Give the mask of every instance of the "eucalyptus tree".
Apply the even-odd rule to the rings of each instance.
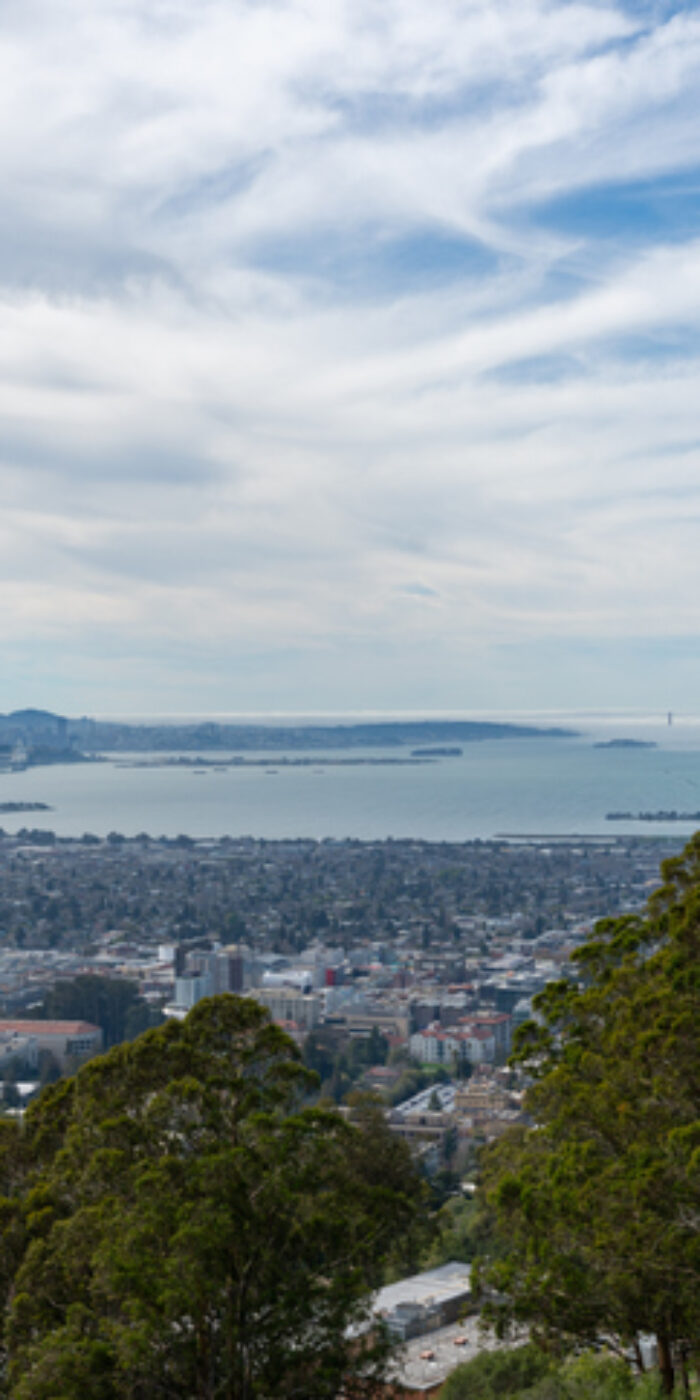
[[[662,865],[663,885],[650,901],[645,915],[602,921],[575,955],[578,978],[552,983],[535,1001],[539,1020],[524,1026],[515,1055],[533,1078],[526,1102],[533,1124],[493,1146],[484,1156],[483,1179],[486,1199],[493,1209],[504,1255],[481,1269],[482,1282],[492,1290],[489,1314],[503,1330],[511,1321],[528,1323],[542,1341],[617,1342],[621,1349],[636,1348],[641,1333],[655,1333],[665,1389],[673,1389],[675,1362],[700,1349],[700,1052],[700,834],[680,857]]]
[[[224,996],[198,1004],[183,1023],[172,1021],[108,1053],[44,1093],[0,1158],[4,1195],[4,1306],[7,1389],[14,1400],[133,1400],[182,1397],[212,1400],[252,1400],[256,1397],[332,1397],[343,1384],[348,1395],[369,1393],[382,1369],[387,1347],[378,1329],[365,1330],[372,1287],[380,1281],[383,1258],[421,1213],[421,1189],[401,1145],[375,1128],[375,1144],[337,1113],[306,1106],[315,1077],[302,1066],[293,1043],[253,1000]]]

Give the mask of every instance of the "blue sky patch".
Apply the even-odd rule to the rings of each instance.
[[[657,242],[679,242],[700,233],[700,168],[683,173],[623,184],[606,184],[578,189],[531,207],[531,220],[558,233],[597,241],[612,242],[626,248]]]
[[[494,274],[500,262],[499,256],[475,240],[429,231],[389,236],[368,228],[345,236],[334,230],[309,238],[270,239],[255,248],[250,256],[251,265],[281,275],[313,280],[325,284],[342,296],[349,294],[386,299],[462,281],[468,281]]]

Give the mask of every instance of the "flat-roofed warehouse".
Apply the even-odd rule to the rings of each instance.
[[[471,1272],[469,1264],[453,1261],[440,1267],[414,1275],[382,1288],[374,1298],[372,1312],[383,1319],[390,1333],[403,1341],[432,1332],[458,1320],[471,1302]]]

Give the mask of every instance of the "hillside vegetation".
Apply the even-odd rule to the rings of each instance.
[[[329,1400],[376,1395],[388,1351],[382,1331],[366,1329],[371,1292],[387,1275],[410,1271],[425,1240],[426,1197],[403,1144],[391,1137],[376,1106],[357,1107],[358,1125],[316,1103],[320,1078],[303,1065],[293,1044],[255,1001],[226,996],[200,1002],[183,1022],[172,1021],[112,1050],[41,1094],[22,1123],[0,1119],[0,1392],[14,1400]],[[656,1386],[689,1388],[700,1353],[700,1054],[700,834],[680,857],[663,865],[663,884],[643,914],[604,921],[576,953],[575,975],[549,985],[536,1001],[537,1019],[522,1028],[515,1057],[529,1077],[529,1124],[484,1150],[477,1199],[442,1209],[443,1241],[432,1250],[455,1249],[474,1258],[485,1315],[501,1334],[528,1328],[533,1344],[494,1352],[455,1370],[442,1394],[448,1400],[652,1400]],[[638,1377],[649,1334],[655,1337],[661,1371]]]
[[[385,1338],[362,1330],[372,1287],[382,1281],[385,1258],[392,1251],[409,1268],[412,1236],[422,1216],[422,1193],[405,1148],[370,1114],[363,1129],[347,1124],[337,1112],[303,1106],[317,1081],[300,1063],[294,1045],[253,1000],[224,996],[199,1003],[184,1022],[172,1021],[101,1057],[45,1092],[29,1111],[23,1129],[4,1119],[0,1144],[3,1237],[0,1258],[4,1355],[0,1383],[13,1400],[195,1400],[335,1397],[342,1380],[348,1397],[367,1394],[386,1357]]]
[[[440,1393],[440,1400],[661,1400],[662,1392],[658,1374],[653,1372],[636,1377],[624,1361],[611,1355],[586,1352],[558,1361],[540,1348],[530,1344],[509,1350],[484,1352],[472,1361],[456,1367]]]
[[[603,1343],[626,1355],[639,1356],[642,1335],[655,1334],[664,1389],[669,1393],[700,1353],[700,834],[679,857],[662,865],[663,885],[650,901],[646,915],[603,921],[576,954],[578,979],[552,983],[536,1000],[538,1020],[523,1028],[515,1055],[534,1080],[527,1099],[533,1125],[501,1140],[484,1154],[482,1186],[495,1223],[495,1248],[480,1269],[489,1315],[500,1331],[524,1323],[548,1350]]]

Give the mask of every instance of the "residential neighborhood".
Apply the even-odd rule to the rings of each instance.
[[[89,975],[129,985],[142,1010],[139,1028],[168,1016],[182,1018],[202,998],[227,991],[253,997],[290,1033],[321,1082],[321,1092],[341,1103],[359,1089],[384,1102],[391,1129],[406,1140],[428,1169],[468,1166],[474,1144],[499,1135],[520,1114],[519,1087],[506,1065],[517,1026],[532,1015],[532,996],[567,969],[569,956],[598,916],[643,907],[669,844],[654,839],[565,842],[280,841],[123,838],[65,840],[40,831],[0,836],[0,1071],[10,1084],[19,1079],[30,1089],[43,1078],[70,1070],[114,1040],[81,1006],[72,1019],[46,1018],[45,1000]]]

